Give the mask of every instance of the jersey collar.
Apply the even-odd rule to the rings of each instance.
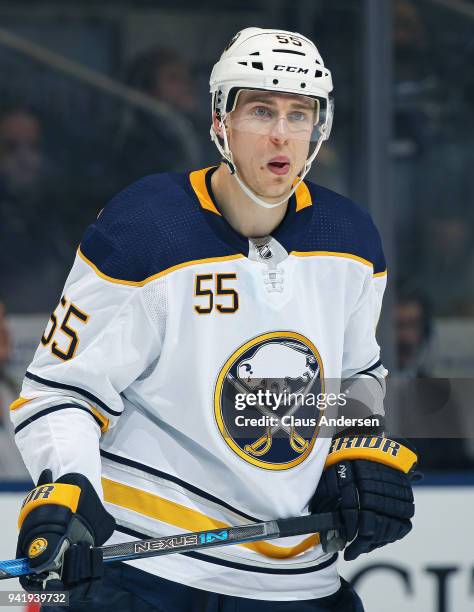
[[[219,166],[211,166],[206,168],[194,171],[189,174],[190,185],[206,219],[219,239],[231,247],[233,251],[239,252],[248,258],[249,250],[249,239],[236,231],[227,221],[221,211],[212,191],[211,178],[213,173]],[[285,216],[279,225],[271,234],[287,251],[294,250],[299,242],[297,235],[301,236],[301,232],[307,232],[310,225],[308,221],[312,213],[312,199],[309,189],[303,181],[290,198]]]
[[[209,180],[212,173],[216,170],[218,166],[209,166],[209,167],[191,172],[188,178],[202,208],[218,215],[222,216],[215,202],[212,192],[209,188]],[[291,205],[296,213],[307,207],[312,205],[312,201],[310,191],[304,182],[301,182],[289,202],[289,208]],[[296,176],[293,185],[300,179]]]

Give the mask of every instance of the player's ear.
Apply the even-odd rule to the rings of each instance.
[[[220,121],[218,120],[216,112],[213,112],[212,118],[213,124],[213,128],[216,134],[222,139],[223,137],[223,133],[222,129],[220,125]]]

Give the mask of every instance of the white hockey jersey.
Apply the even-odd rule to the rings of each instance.
[[[267,379],[297,393],[316,389],[338,393],[340,380],[368,376],[384,381],[375,332],[387,276],[379,235],[367,212],[345,198],[309,182],[302,183],[290,200],[286,216],[270,237],[251,241],[237,233],[225,220],[212,193],[210,178],[214,167],[188,173],[151,175],[117,194],[86,232],[57,307],[52,315],[24,381],[21,396],[10,409],[18,446],[35,482],[44,467],[52,468],[54,479],[67,472],[81,472],[89,478],[116,519],[117,529],[109,543],[157,535],[168,535],[306,514],[328,453],[330,438],[318,436],[318,428],[301,418],[301,427],[289,417],[308,416],[313,408],[296,403],[274,409],[259,405],[239,407],[236,400],[245,392],[263,388]],[[133,561],[135,567],[170,580],[219,593],[268,600],[291,600],[324,597],[338,590],[337,555],[323,553],[317,534]],[[262,417],[287,415],[287,424],[263,422]],[[371,408],[382,412],[383,384]]]

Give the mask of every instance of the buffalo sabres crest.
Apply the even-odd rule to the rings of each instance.
[[[319,409],[317,403],[308,400],[324,393],[323,365],[317,349],[311,341],[299,333],[290,331],[276,331],[259,335],[238,348],[227,360],[220,372],[215,386],[214,405],[216,422],[225,441],[234,452],[249,463],[265,469],[284,470],[298,465],[308,457],[314,445],[318,430]]]

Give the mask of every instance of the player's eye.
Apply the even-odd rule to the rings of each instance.
[[[258,106],[253,109],[253,115],[256,117],[260,119],[270,119],[272,118],[272,114],[271,110],[266,107],[262,106]]]
[[[307,113],[300,111],[293,111],[289,116],[289,120],[293,122],[300,122],[304,123],[309,121],[309,116]]]

